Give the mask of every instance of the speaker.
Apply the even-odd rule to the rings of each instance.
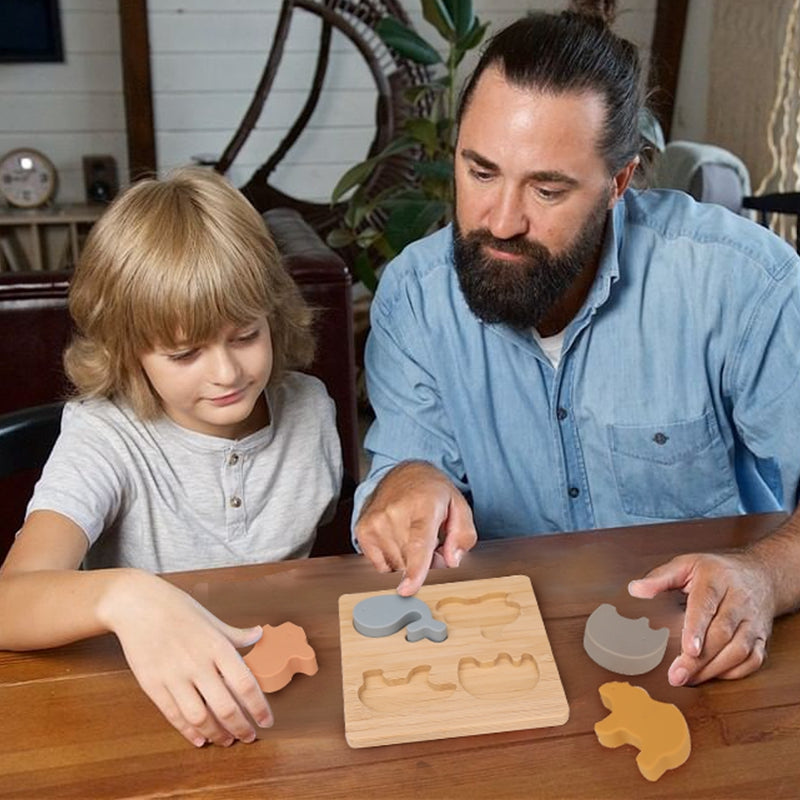
[[[108,203],[114,198],[118,191],[118,182],[116,162],[113,156],[107,155],[85,155],[83,159],[83,171],[87,202],[92,203]]]

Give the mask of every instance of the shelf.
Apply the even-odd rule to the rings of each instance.
[[[36,209],[0,208],[0,270],[21,271],[61,270],[75,268],[85,236],[93,224],[105,210],[105,205],[65,204]]]

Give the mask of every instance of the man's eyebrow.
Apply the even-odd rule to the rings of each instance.
[[[577,186],[580,182],[573,177],[556,170],[543,170],[541,171],[533,171],[527,174],[526,178],[533,181],[564,184],[568,186]],[[495,163],[471,149],[462,149],[461,156],[466,159],[485,169],[499,172],[499,168]]]

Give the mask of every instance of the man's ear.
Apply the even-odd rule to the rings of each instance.
[[[623,167],[612,179],[612,192],[608,204],[609,209],[612,208],[627,189],[639,164],[639,156],[636,156],[633,160]]]

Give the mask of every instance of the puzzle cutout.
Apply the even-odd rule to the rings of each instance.
[[[346,740],[354,748],[565,724],[570,712],[530,580],[525,575],[499,578],[423,586],[414,598],[401,598],[393,592],[342,595],[339,606]],[[438,642],[418,632],[419,627],[439,637],[444,627],[446,637]],[[359,632],[358,628],[374,630],[369,636]],[[421,610],[414,599],[426,605],[427,611]],[[399,598],[388,602],[375,598]]]

